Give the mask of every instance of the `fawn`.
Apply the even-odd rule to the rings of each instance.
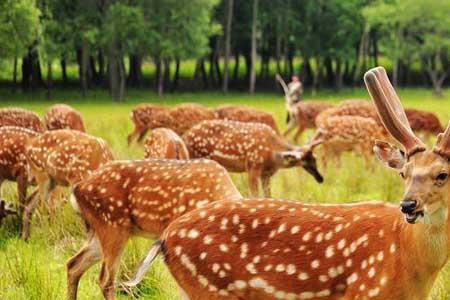
[[[55,104],[46,111],[44,118],[47,130],[68,129],[77,130],[82,132],[86,131],[82,117],[80,113],[73,108],[68,105],[64,104]]]
[[[189,154],[185,144],[183,140],[175,132],[170,129],[166,128],[158,128],[153,130],[150,136],[145,139],[144,146],[145,158],[155,158],[178,159],[189,159]]]
[[[0,109],[0,127],[5,126],[14,126],[26,128],[38,132],[43,132],[45,128],[38,115],[31,111],[20,108],[11,107],[9,108],[4,108]]]

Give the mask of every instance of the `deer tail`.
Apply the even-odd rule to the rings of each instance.
[[[162,240],[158,240],[153,244],[144,260],[140,263],[136,272],[132,278],[128,281],[124,282],[123,284],[130,287],[135,286],[141,282],[145,274],[153,262],[161,251],[163,251],[164,247],[164,241]]]

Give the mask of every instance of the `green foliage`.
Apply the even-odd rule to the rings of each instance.
[[[37,38],[39,26],[39,10],[35,5],[35,0],[0,0],[0,59],[7,59],[20,56],[24,54],[32,43]]]

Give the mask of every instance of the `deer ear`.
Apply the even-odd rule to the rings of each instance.
[[[403,151],[392,145],[386,142],[376,140],[373,149],[379,160],[386,164],[389,167],[395,169],[401,169],[404,165],[406,163],[406,159]]]

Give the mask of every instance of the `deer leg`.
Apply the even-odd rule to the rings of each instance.
[[[129,145],[134,141],[137,136],[139,136],[139,134],[141,130],[139,130],[139,127],[135,125],[135,127],[132,133],[129,134],[127,138],[128,145]]]
[[[19,204],[19,208],[18,210],[19,216],[22,216],[26,202],[26,195],[28,183],[28,176],[22,172],[21,173],[17,178],[17,187]]]
[[[77,293],[79,281],[85,272],[92,266],[101,259],[101,255],[100,246],[96,237],[92,232],[89,237],[88,241],[78,253],[68,260],[67,265],[67,283],[68,281],[67,298],[70,300],[75,300],[77,297]]]
[[[263,174],[261,177],[261,181],[263,189],[264,195],[266,197],[271,197],[271,190],[270,183],[271,175]]]
[[[39,200],[38,188],[27,198],[23,213],[22,224],[22,239],[26,241],[29,237],[29,233],[30,231],[29,229],[32,216],[33,212],[35,209]]]
[[[259,169],[255,168],[251,168],[248,170],[249,178],[249,182],[250,196],[255,197],[259,196],[258,195],[258,181],[261,175],[261,171]]]
[[[103,257],[103,261],[99,281],[99,285],[102,290],[105,299],[110,300],[115,300],[114,289],[115,277],[119,267],[120,263],[120,259],[121,255],[129,236],[129,232],[124,229],[110,228],[105,229],[107,230],[102,230],[102,239],[100,236],[100,241],[102,248]]]
[[[140,131],[142,132],[140,132],[138,137],[137,140],[138,143],[142,143],[142,141],[147,133],[149,129],[150,128],[144,128],[144,129]]]

